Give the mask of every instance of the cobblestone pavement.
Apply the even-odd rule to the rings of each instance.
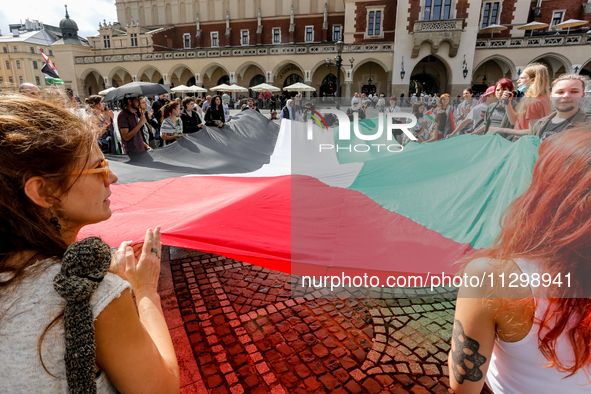
[[[298,284],[290,275],[206,253],[170,248],[169,257],[174,291],[187,339],[186,346],[190,346],[201,378],[198,384],[185,387],[182,392],[239,393],[352,393],[397,393],[449,393],[447,358],[452,328],[455,300],[438,298],[359,299],[317,298],[309,294],[303,297],[292,298],[291,289]]]

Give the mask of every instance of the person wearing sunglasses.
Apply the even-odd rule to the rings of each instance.
[[[131,247],[131,241],[124,241],[112,257],[110,249],[99,240],[90,238],[75,242],[82,227],[106,220],[111,216],[111,186],[118,180],[97,144],[98,128],[93,118],[84,119],[61,105],[20,96],[5,96],[0,98],[0,179],[3,191],[0,195],[0,360],[3,372],[0,376],[1,391],[10,393],[123,392],[179,393],[179,370],[172,341],[163,314],[157,289],[160,270],[161,228],[149,229],[142,243]],[[92,349],[89,357],[74,347],[74,354],[90,363],[90,368],[82,370],[72,361],[72,340],[84,342],[84,351]],[[84,301],[89,314],[64,313]],[[99,246],[101,261],[89,258],[96,249],[85,249],[87,244]],[[74,280],[65,275],[72,260],[80,265],[73,265]],[[78,335],[80,324],[91,328],[82,335]],[[81,382],[88,384],[87,390],[76,389]],[[93,286],[91,296],[86,293],[87,286]],[[101,275],[96,276],[96,265],[102,269]]]

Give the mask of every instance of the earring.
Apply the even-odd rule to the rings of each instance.
[[[61,229],[61,225],[59,222],[58,218],[54,216],[54,215],[51,209],[50,208],[50,213],[51,217],[49,221],[51,224],[55,226],[57,230],[59,230]]]

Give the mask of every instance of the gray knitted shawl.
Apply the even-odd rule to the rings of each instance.
[[[85,394],[97,392],[95,377],[95,337],[93,316],[89,301],[92,295],[106,274],[111,262],[111,249],[99,237],[90,237],[71,245],[66,251],[63,257],[61,271],[55,278],[53,282],[54,288],[59,295],[67,301],[64,314],[65,341],[66,345],[65,356],[66,374],[69,393]]]

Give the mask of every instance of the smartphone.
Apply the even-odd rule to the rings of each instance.
[[[511,92],[509,97],[504,99],[503,101],[503,105],[508,105],[510,101],[513,96],[513,92],[512,94]]]

